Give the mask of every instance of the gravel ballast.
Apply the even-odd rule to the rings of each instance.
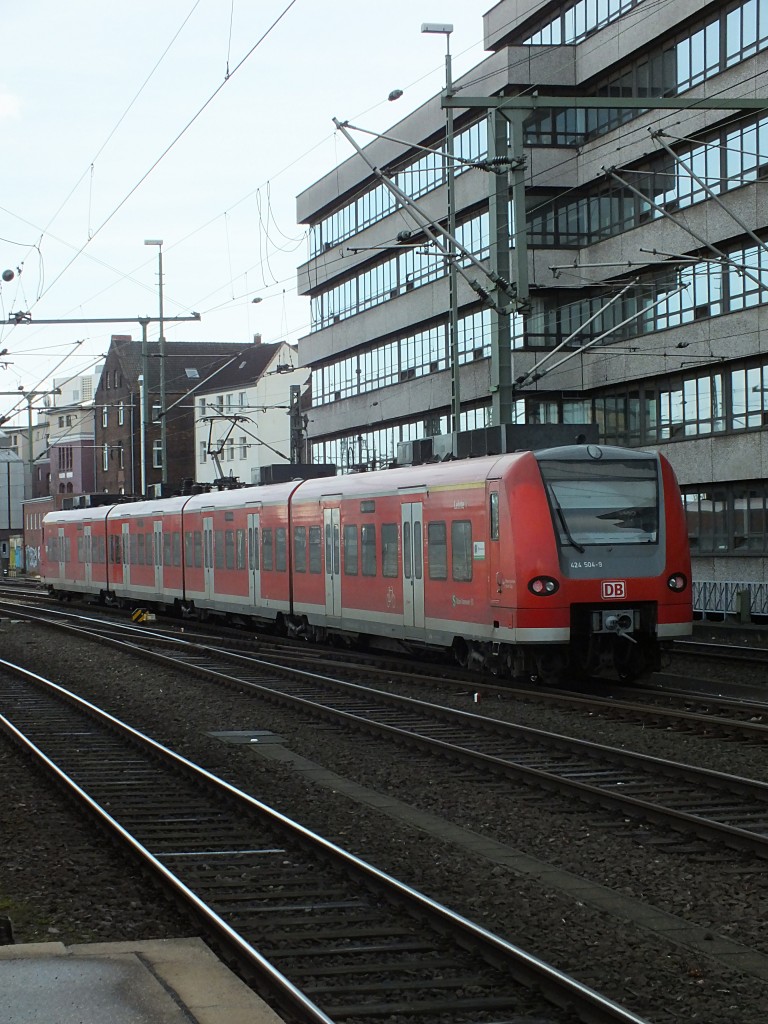
[[[721,937],[768,955],[768,941],[761,928],[768,908],[765,862],[674,837],[552,795],[493,780],[361,735],[342,733],[328,725],[157,665],[29,624],[4,620],[0,625],[1,656],[58,681],[321,834],[575,976],[655,1022],[699,1021],[713,1024],[764,1024],[768,977],[759,966],[739,971],[739,957],[718,958]],[[6,797],[0,804],[0,912],[11,915],[19,943],[57,938],[66,943],[193,935],[193,926],[111,847],[5,739],[1,739],[0,764]],[[209,736],[211,732],[263,728],[278,734],[288,750],[372,793],[388,793],[406,807],[430,812],[553,870],[580,877],[617,895],[610,912],[497,860],[480,857],[459,843],[440,840],[428,826],[414,827],[406,817],[388,816],[344,789],[312,782],[312,775]],[[763,778],[764,748],[721,743],[606,720],[594,721],[537,705],[489,699],[479,708],[466,696],[466,708],[635,750]],[[680,920],[663,936],[637,924],[637,907],[658,908]]]

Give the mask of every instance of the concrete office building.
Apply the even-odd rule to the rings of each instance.
[[[298,217],[310,226],[310,258],[299,270],[299,290],[311,299],[311,333],[300,340],[300,361],[313,369],[308,434],[315,460],[365,468],[389,463],[403,440],[495,423],[597,423],[602,443],[663,450],[676,468],[688,506],[698,609],[732,611],[748,588],[752,615],[766,615],[768,411],[768,0],[708,4],[689,0],[579,0],[578,4],[501,0],[482,19],[488,58],[452,84],[453,162],[445,161],[447,105],[438,95],[372,142],[348,132],[361,148],[298,197]],[[429,221],[448,225],[455,218],[455,244],[434,233]],[[403,193],[397,198],[373,169],[380,169]],[[455,300],[450,300],[450,263],[457,264]],[[570,98],[560,107],[542,97]]]

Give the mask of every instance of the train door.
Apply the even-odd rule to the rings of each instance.
[[[214,596],[214,567],[213,518],[209,516],[203,516],[203,523],[204,576],[204,590],[206,599],[212,599]]]
[[[495,480],[489,483],[486,494],[488,521],[488,539],[489,549],[486,555],[488,560],[489,596],[491,606],[497,606],[501,604],[504,587],[504,579],[501,561],[500,544],[500,501],[499,482]]]
[[[92,545],[91,524],[84,524],[84,537],[83,541],[84,547],[84,571],[86,584],[90,585],[92,582]]]
[[[130,532],[129,523],[125,522],[122,525],[122,545],[123,585],[129,587],[131,582],[130,561]]]
[[[249,589],[250,604],[255,605],[260,604],[261,598],[260,571],[260,551],[259,547],[260,535],[260,515],[256,513],[249,513],[247,517],[248,541]]]
[[[423,507],[421,502],[404,502],[401,507],[401,516],[403,564],[403,601],[404,627],[424,628],[425,622],[423,563]]]
[[[162,591],[163,587],[163,520],[153,522],[153,547],[152,551],[154,566],[154,581],[155,589],[158,593]]]
[[[59,571],[58,575],[60,582],[66,579],[66,542],[65,531],[63,527],[58,527],[58,561]]]
[[[340,540],[340,508],[325,508],[324,513],[325,562],[325,581],[326,615],[330,617],[341,617]]]

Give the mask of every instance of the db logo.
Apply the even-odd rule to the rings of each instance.
[[[626,581],[602,581],[601,586],[601,592],[602,598],[607,600],[612,599],[626,599]]]

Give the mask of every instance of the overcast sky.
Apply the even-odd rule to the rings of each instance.
[[[294,343],[308,331],[308,301],[296,297],[296,267],[307,258],[305,228],[296,224],[296,195],[352,152],[348,142],[333,129],[333,116],[382,132],[444,87],[445,37],[421,34],[422,21],[452,22],[451,48],[455,78],[482,59],[482,14],[493,4],[474,0],[251,0],[137,0],[119,5],[96,0],[29,0],[2,6],[3,52],[0,64],[0,128],[3,155],[0,194],[0,271],[13,270],[15,279],[0,286],[0,391],[35,390],[52,378],[88,371],[106,351],[113,332],[141,337],[138,323],[8,326],[9,316],[30,310],[34,320],[158,316],[158,250],[144,246],[144,239],[163,239],[165,316],[202,315],[201,323],[166,325],[167,339],[247,342],[258,331],[266,342],[284,338]],[[12,408],[16,400],[0,396],[0,414]],[[386,100],[393,88],[404,90],[396,104]]]

